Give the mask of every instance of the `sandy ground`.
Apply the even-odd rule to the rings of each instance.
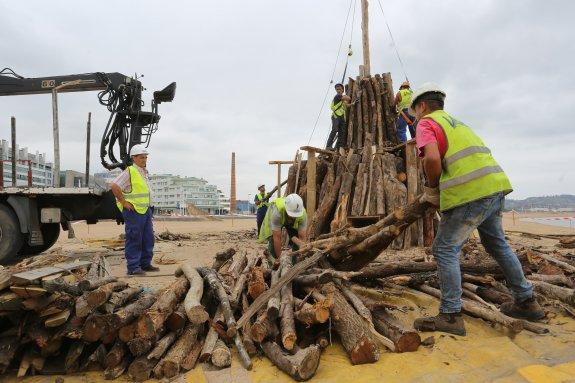
[[[325,351],[313,382],[374,382],[378,381],[399,382],[546,382],[575,381],[575,320],[555,315],[548,321],[553,327],[553,335],[539,336],[525,331],[513,336],[478,319],[465,316],[469,336],[457,337],[438,333],[422,334],[422,339],[430,335],[435,335],[436,344],[432,347],[423,347],[415,353],[401,354],[383,353],[380,361],[374,365],[352,366],[340,345],[335,344]],[[214,254],[233,246],[239,251],[255,252],[262,251],[265,247],[255,242],[255,219],[237,219],[232,220],[189,222],[155,221],[155,233],[166,231],[191,235],[190,240],[156,242],[154,261],[162,270],[144,277],[126,277],[125,263],[122,250],[123,242],[118,239],[124,228],[112,222],[102,222],[96,225],[74,224],[76,238],[69,240],[64,232],[55,247],[66,253],[80,257],[102,252],[106,252],[114,274],[129,281],[133,285],[140,285],[150,288],[160,288],[173,280],[173,273],[179,263],[188,260],[199,266],[211,264]],[[290,378],[277,370],[266,358],[255,358],[252,372],[246,372],[235,360],[231,368],[215,371],[206,364],[179,378],[176,382],[213,382],[218,383],[241,382],[290,382]],[[437,310],[437,301],[426,295],[407,295],[385,297],[390,303],[404,305],[407,310],[404,318],[408,323],[421,314],[434,315]],[[504,226],[508,230],[541,234],[575,234],[575,230],[519,221],[521,217],[550,216],[550,213],[515,216],[515,223],[511,214],[504,214]],[[510,233],[509,238],[515,244],[555,249],[556,240],[545,238],[539,239],[527,238],[518,233]],[[65,377],[65,383],[103,382],[99,372]],[[21,380],[7,378],[5,382],[54,383],[54,377],[34,377]],[[423,249],[412,249],[401,256],[423,255]]]

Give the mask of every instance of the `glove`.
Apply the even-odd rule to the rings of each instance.
[[[423,189],[424,191],[420,198],[420,202],[428,202],[433,205],[437,207],[439,207],[440,203],[440,194],[439,189],[438,187],[432,188],[424,185]]]

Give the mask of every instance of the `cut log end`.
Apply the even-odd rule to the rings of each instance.
[[[350,357],[352,364],[356,365],[360,364],[373,363],[378,361],[380,356],[378,347],[370,338],[364,337],[355,347],[350,353]]]

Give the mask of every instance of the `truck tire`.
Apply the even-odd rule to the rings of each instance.
[[[22,245],[19,255],[24,256],[37,255],[47,250],[52,247],[59,237],[60,233],[60,223],[41,223],[41,229],[44,241],[44,245],[36,246],[31,246],[26,242]]]
[[[10,207],[0,203],[0,263],[4,264],[16,256],[22,247],[23,239],[22,233],[20,231],[19,222],[17,217],[13,210]]]

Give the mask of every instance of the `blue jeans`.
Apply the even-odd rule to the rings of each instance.
[[[511,291],[516,301],[522,301],[531,298],[533,293],[533,287],[525,278],[521,264],[506,240],[502,225],[502,213],[504,201],[504,193],[496,193],[498,194],[465,204],[442,213],[441,219],[436,237],[433,244],[433,253],[438,265],[438,274],[440,282],[441,294],[440,313],[455,313],[461,311],[462,303],[461,298],[462,294],[460,264],[459,253],[473,231],[477,228],[482,243],[486,250],[497,262],[501,268]]]
[[[129,274],[139,270],[143,267],[150,266],[152,261],[154,244],[154,236],[152,219],[153,213],[153,209],[151,206],[144,215],[136,212],[125,209],[122,212],[125,224],[125,256],[127,263],[127,270]]]
[[[401,113],[400,113],[398,118],[396,122],[396,130],[397,138],[399,142],[407,142],[407,128],[409,128],[411,138],[415,138],[415,128],[414,124],[409,125],[405,119]],[[415,121],[415,117],[411,116],[408,112],[408,110],[406,107],[403,111],[405,115],[409,117],[412,123]]]

